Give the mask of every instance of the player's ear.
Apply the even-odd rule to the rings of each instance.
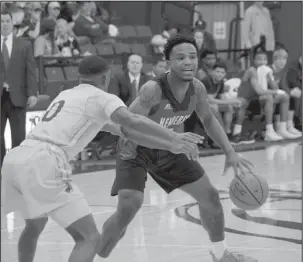
[[[166,60],[167,64],[167,70],[170,70],[171,66],[171,62],[168,60]]]

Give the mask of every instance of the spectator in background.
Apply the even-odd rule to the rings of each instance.
[[[167,62],[162,55],[157,55],[159,56],[154,56],[153,65],[152,71],[150,76],[154,79],[155,78],[157,78],[164,74],[166,71],[167,73]]]
[[[200,67],[197,72],[197,78],[200,80],[209,75],[210,75],[217,60],[217,56],[216,52],[210,49],[204,49],[200,56],[201,63]]]
[[[272,53],[275,47],[275,40],[273,23],[271,17],[270,12],[267,8],[263,6],[264,1],[255,1],[251,6],[247,8],[244,15],[243,24],[242,38],[246,48],[251,48],[259,44],[261,36],[265,36],[266,42],[265,49],[270,52],[269,56],[270,64],[272,59]]]
[[[80,51],[78,42],[69,26],[67,21],[63,19],[58,19],[56,23],[55,34],[55,38],[56,44],[62,56],[67,57],[76,56],[80,54]]]
[[[52,19],[43,19],[41,23],[41,27],[40,34],[35,41],[34,46],[34,55],[35,57],[44,56],[56,56],[60,54],[60,52],[57,46],[55,39],[55,35],[56,21]]]
[[[55,21],[59,18],[60,13],[61,9],[61,6],[59,2],[48,2],[47,6],[46,7],[46,17],[43,19],[51,19]]]
[[[38,2],[30,2],[32,3],[28,3],[29,11],[29,15],[24,19],[22,24],[20,26],[16,35],[18,37],[25,37],[32,41],[36,39],[39,36],[40,32],[40,26],[41,28],[40,22],[43,9],[40,3]]]
[[[19,146],[21,142],[25,139],[26,133],[26,113],[27,105],[30,109],[35,106],[37,102],[38,86],[36,76],[36,64],[32,52],[32,47],[29,41],[13,36],[13,19],[11,14],[7,12],[1,12],[1,61],[4,66],[0,68],[2,72],[1,79],[1,103],[1,165],[6,152],[4,133],[7,121],[9,120],[11,129],[12,147]]]
[[[206,28],[207,26],[206,22],[201,19],[197,21],[196,21],[195,25],[194,32],[200,32],[200,34],[204,35],[201,37],[201,35],[198,37],[202,38],[203,38],[203,48],[205,49],[209,49],[215,51],[217,50],[216,45],[215,39],[214,39],[213,35],[209,32],[208,32]]]
[[[212,74],[207,76],[201,80],[207,91],[210,105],[214,113],[224,128],[225,131],[228,136],[233,144],[239,144],[239,137],[233,136],[231,130],[234,113],[238,113],[242,107],[242,103],[240,99],[236,98],[230,99],[223,99],[222,95],[224,91],[225,86],[224,85],[224,81],[227,71],[226,64],[222,62],[218,62],[214,65]],[[254,140],[250,139],[246,139],[242,138],[241,142],[246,144],[250,143],[254,143]]]
[[[177,26],[169,23],[167,23],[164,27],[164,28],[161,34],[154,35],[151,40],[151,47],[150,54],[152,55],[163,54],[165,43],[166,45],[167,41],[169,38],[178,34],[180,30],[179,29]]]
[[[298,129],[302,130],[302,56],[300,56],[298,60],[294,61],[291,62],[287,70],[286,77],[287,85],[289,89],[290,95],[295,105],[295,110],[297,114],[295,114],[295,125]]]
[[[287,70],[286,66],[288,58],[288,54],[287,50],[283,47],[277,47],[273,53],[273,63],[271,67],[272,69],[274,82],[279,86],[279,89],[284,90],[290,98],[288,114],[287,127],[288,132],[295,135],[299,138],[302,134],[302,133],[294,127],[294,116],[296,105],[297,104],[301,102],[297,100],[301,100],[301,96],[297,97],[291,96],[291,93],[289,88],[288,85],[286,77]],[[280,122],[280,116],[279,114],[275,116],[277,126]]]
[[[268,141],[279,141],[285,138],[290,139],[294,138],[293,135],[288,132],[286,127],[286,123],[288,115],[289,101],[281,90],[275,89],[265,89],[260,85],[257,71],[258,67],[262,66],[267,65],[268,61],[267,58],[267,54],[265,50],[255,50],[253,56],[253,66],[246,70],[242,79],[241,85],[238,90],[238,96],[242,101],[245,109],[247,108],[251,101],[258,100],[260,104],[264,111],[266,123],[265,140]],[[274,128],[273,123],[274,105],[279,105],[280,109],[281,121],[280,125],[276,131]],[[242,127],[245,115],[245,110],[241,110],[242,113],[237,121],[236,125],[238,130],[242,130]]]
[[[120,75],[116,75],[111,81],[109,88],[109,92],[116,95],[128,106],[135,100],[138,95],[141,86],[147,82],[150,78],[142,72],[143,60],[141,56],[137,54],[130,54],[128,58],[127,65],[127,69]]]
[[[107,43],[112,43],[116,42],[112,39],[110,39],[109,33],[110,27],[113,27],[113,25],[109,25],[100,19],[97,18],[92,16],[93,8],[94,10],[94,5],[90,2],[80,2],[80,14],[75,21],[75,24],[73,29],[76,36],[83,36],[88,37],[93,44],[100,43],[100,42]]]

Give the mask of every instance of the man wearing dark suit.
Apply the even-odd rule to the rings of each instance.
[[[5,146],[4,132],[8,118],[10,123],[12,143],[12,147],[16,147],[25,139],[26,133],[26,107],[32,108],[37,102],[37,92],[38,90],[36,72],[36,64],[34,59],[31,45],[28,41],[18,38],[13,35],[13,26],[12,15],[7,12],[1,12],[1,77],[0,82],[1,104],[1,165],[6,151]]]
[[[109,88],[109,92],[116,95],[128,106],[135,100],[142,85],[152,78],[148,76],[141,71],[143,66],[143,60],[141,56],[137,54],[131,54],[128,58],[127,65],[127,69],[122,74],[114,76],[111,81]]]

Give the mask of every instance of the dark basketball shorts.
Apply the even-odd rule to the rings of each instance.
[[[167,151],[155,149],[150,149],[138,146],[137,150],[137,154],[134,159],[126,160],[122,160],[117,153],[116,176],[111,193],[112,197],[118,194],[119,190],[128,189],[144,192],[145,184],[147,180],[147,171],[158,184],[161,187],[168,193],[169,193],[176,189],[181,187],[186,184],[192,183],[198,180],[203,176],[205,172],[201,165],[196,161],[191,161],[183,154],[179,154],[177,155]]]

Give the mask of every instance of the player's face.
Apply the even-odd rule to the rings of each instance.
[[[111,73],[109,69],[108,71],[104,73],[99,75],[97,80],[95,81],[98,83],[98,87],[104,91],[108,91],[109,83],[110,83]]]
[[[159,62],[154,66],[153,70],[155,75],[158,76],[162,75],[163,74],[167,71],[167,62],[165,61],[161,61]]]
[[[226,76],[226,72],[224,68],[220,68],[218,67],[214,69],[212,73],[214,78],[217,82],[221,82],[225,77]]]
[[[133,74],[138,74],[140,73],[143,66],[143,64],[142,57],[138,55],[131,55],[128,60],[128,64],[127,65],[129,72],[131,72]]]
[[[4,36],[8,36],[11,32],[12,34],[13,28],[13,22],[11,16],[8,14],[3,14],[5,15],[1,15],[1,34]]]
[[[209,68],[213,68],[214,64],[215,66],[216,60],[216,55],[214,54],[209,54],[203,59],[203,63]]]
[[[170,56],[170,70],[181,78],[182,80],[187,81],[191,81],[196,74],[196,73],[198,66],[198,60],[197,51],[194,45],[193,45],[189,43],[181,43],[183,44],[176,45],[172,50]]]
[[[274,58],[274,62],[273,62],[275,66],[278,70],[282,70],[286,65],[288,57],[288,55],[286,51],[284,50],[276,50],[278,51],[274,52],[273,56]]]
[[[197,44],[197,46],[201,47],[203,44],[204,40],[204,36],[203,32],[198,31],[196,32],[195,32],[194,36],[196,44]]]
[[[255,57],[254,61],[254,65],[257,67],[264,65],[267,65],[268,63],[267,55],[263,53],[259,53],[261,54],[257,54]]]

